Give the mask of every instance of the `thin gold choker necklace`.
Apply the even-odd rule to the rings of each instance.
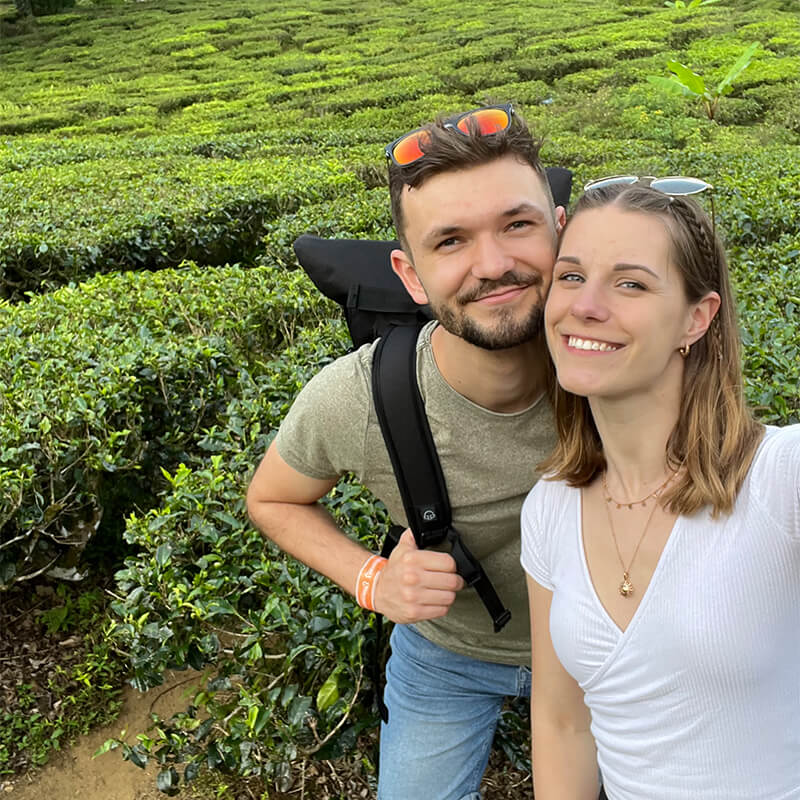
[[[625,507],[631,511],[635,505],[639,505],[646,506],[648,500],[652,498],[658,498],[669,483],[675,476],[676,472],[671,473],[664,482],[642,499],[628,502],[619,502],[612,497],[608,489],[607,482],[607,470],[602,477],[602,484],[604,499],[607,504],[614,503],[618,509]]]

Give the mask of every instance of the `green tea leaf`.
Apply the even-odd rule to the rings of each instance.
[[[323,711],[335,703],[339,697],[339,690],[338,681],[341,668],[337,666],[331,673],[320,688],[317,694],[316,704],[319,711]]]
[[[157,547],[155,556],[157,565],[162,568],[168,563],[172,553],[172,546],[168,543],[163,543]]]

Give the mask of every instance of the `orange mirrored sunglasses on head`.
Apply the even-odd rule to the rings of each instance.
[[[492,135],[505,130],[510,126],[514,111],[511,103],[503,105],[482,107],[468,111],[447,120],[442,124],[445,129],[454,130],[468,137],[474,129],[482,136]],[[384,154],[398,166],[403,167],[412,164],[424,156],[422,147],[430,138],[428,131],[424,128],[419,128],[405,134],[386,146]]]

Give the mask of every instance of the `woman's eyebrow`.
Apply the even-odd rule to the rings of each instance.
[[[613,269],[615,272],[633,270],[641,270],[660,280],[660,276],[650,268],[644,265],[624,262],[620,262],[614,265]]]

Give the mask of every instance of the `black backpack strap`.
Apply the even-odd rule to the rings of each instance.
[[[451,515],[448,494],[417,382],[416,371],[416,344],[420,329],[413,326],[398,326],[390,329],[379,341],[373,359],[372,382],[373,396],[377,415],[406,513],[406,519],[420,549],[443,542],[450,526]]]
[[[456,563],[458,574],[463,577],[467,585],[475,589],[492,619],[495,633],[499,632],[511,618],[511,612],[504,606],[492,584],[479,562],[471,553],[463,542],[459,533],[453,528],[449,528],[448,537],[452,547],[451,552]]]
[[[378,418],[403,502],[409,526],[413,532],[418,547],[422,548],[448,541],[451,545],[458,572],[469,586],[475,588],[492,618],[497,633],[510,618],[510,613],[503,605],[481,565],[464,544],[459,533],[453,528],[450,503],[444,478],[418,386],[416,372],[416,346],[419,330],[408,326],[390,329],[378,343],[373,361],[373,395]]]

